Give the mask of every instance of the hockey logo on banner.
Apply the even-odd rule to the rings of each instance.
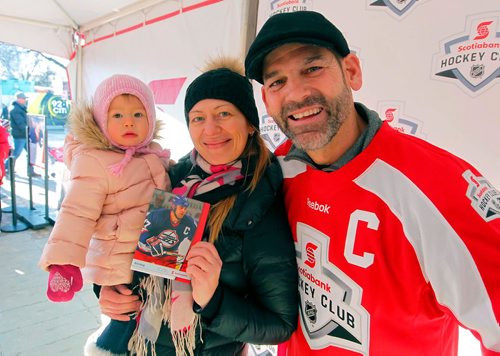
[[[397,101],[384,101],[379,103],[377,107],[377,111],[382,119],[387,122],[390,126],[399,131],[408,134],[419,137],[426,140],[426,134],[422,133],[423,123],[416,119],[410,117],[404,113],[404,103]]]
[[[334,346],[368,355],[369,345],[369,314],[361,304],[362,290],[353,280],[328,260],[330,238],[318,230],[299,222],[297,226],[297,237],[296,248],[297,256],[300,261],[298,266],[299,276],[300,312],[300,325],[310,347],[315,350]]]
[[[391,14],[395,14],[398,18],[408,14],[412,8],[413,9],[416,4],[421,4],[427,0],[368,0],[368,4],[369,8],[377,7],[383,9],[390,10]]]
[[[301,11],[308,11],[312,10],[312,0],[270,0],[269,3],[270,8],[269,11],[269,17],[275,15],[275,14],[292,12]]]
[[[466,31],[460,34],[456,34],[443,41],[440,52],[434,56],[433,65],[433,76],[437,79],[455,82],[469,94],[476,95],[488,89],[498,83],[500,75],[500,37],[499,24],[500,12],[496,13],[489,13],[468,18],[466,26]]]
[[[286,137],[275,122],[271,116],[264,114],[261,119],[260,128],[261,137],[263,138],[267,145],[270,150],[274,152],[277,147],[286,140]]]

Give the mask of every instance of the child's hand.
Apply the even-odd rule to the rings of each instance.
[[[50,300],[54,302],[61,302],[70,301],[73,297],[75,292],[77,292],[82,289],[83,283],[82,275],[79,268],[72,265],[51,265],[49,268],[49,274],[47,295]]]

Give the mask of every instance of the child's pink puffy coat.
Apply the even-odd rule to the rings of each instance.
[[[65,144],[65,162],[71,173],[69,186],[54,227],[44,249],[39,264],[46,271],[51,264],[63,265],[69,264],[82,268],[82,273],[85,281],[103,285],[113,285],[131,282],[132,274],[130,267],[132,258],[153,192],[154,188],[170,190],[170,182],[165,168],[167,164],[154,154],[136,154],[128,164],[119,178],[111,174],[108,167],[113,164],[120,162],[124,155],[123,151],[113,150],[108,141],[94,122],[90,108],[73,109],[69,124],[71,133],[67,138]]]

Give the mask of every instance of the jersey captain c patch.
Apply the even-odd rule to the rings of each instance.
[[[471,201],[471,205],[482,218],[486,221],[490,221],[494,219],[500,218],[500,192],[493,187],[484,177],[474,175],[470,170],[466,170],[462,175],[468,183],[467,196]]]
[[[321,349],[329,346],[333,346],[358,352],[368,356],[369,344],[369,314],[361,304],[362,291],[361,287],[328,260],[329,243],[330,238],[319,231],[305,224],[297,222],[297,239],[296,248],[298,262],[301,328],[311,349]]]

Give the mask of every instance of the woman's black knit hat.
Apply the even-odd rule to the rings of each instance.
[[[186,121],[189,127],[189,113],[193,106],[200,101],[206,99],[216,99],[228,101],[237,107],[242,113],[250,124],[259,130],[259,120],[258,113],[254,98],[252,85],[244,76],[229,68],[222,67],[215,69],[209,70],[198,77],[190,84],[186,92],[185,101],[185,115]]]

